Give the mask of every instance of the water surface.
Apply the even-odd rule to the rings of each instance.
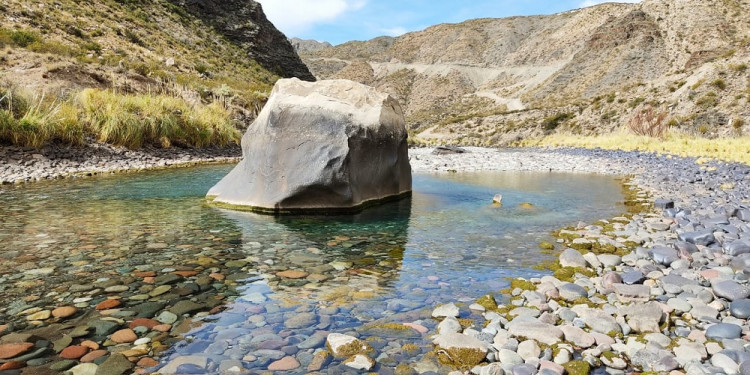
[[[403,355],[399,346],[412,341],[428,351],[428,340],[414,331],[396,332],[362,329],[375,322],[415,322],[431,329],[437,324],[427,317],[432,306],[453,301],[470,302],[487,293],[496,293],[508,284],[506,277],[541,275],[531,267],[548,258],[537,248],[540,241],[549,241],[552,230],[582,221],[588,222],[619,215],[620,185],[610,177],[574,174],[497,172],[414,175],[414,197],[350,216],[328,217],[273,217],[215,209],[203,204],[204,193],[233,166],[209,166],[192,168],[2,188],[0,192],[0,296],[0,321],[14,321],[16,313],[35,306],[46,308],[72,303],[77,298],[92,298],[78,304],[91,307],[111,295],[85,286],[127,285],[131,288],[120,295],[126,303],[122,310],[138,305],[153,287],[134,274],[150,270],[160,274],[183,270],[198,272],[181,281],[168,293],[149,299],[169,305],[186,298],[205,306],[204,312],[190,320],[192,329],[180,328],[186,335],[166,341],[175,344],[163,356],[164,364],[179,356],[195,354],[209,356],[208,373],[233,364],[254,370],[264,370],[277,356],[291,354],[302,362],[301,373],[315,350],[324,345],[308,338],[328,332],[353,333],[371,339],[381,354],[381,366],[395,366],[396,362],[420,362],[422,357]],[[303,271],[307,277],[296,279],[279,277],[275,274],[289,270]],[[504,197],[502,206],[492,205],[492,197],[499,192]],[[223,305],[224,312],[208,315],[205,311]],[[330,371],[340,371],[340,361],[330,364]],[[524,201],[532,204],[533,208],[522,208]]]

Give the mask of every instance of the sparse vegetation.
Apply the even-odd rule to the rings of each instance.
[[[722,78],[714,80],[711,84],[713,84],[711,85],[721,90],[725,90],[727,86],[726,82]]]

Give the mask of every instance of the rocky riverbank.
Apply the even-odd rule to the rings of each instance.
[[[413,153],[415,169],[440,170],[558,170],[633,175],[632,183],[643,190],[629,197],[631,214],[594,223],[580,223],[577,227],[560,230],[556,244],[541,244],[560,253],[558,262],[548,265],[554,274],[540,278],[513,280],[505,295],[486,296],[469,306],[451,304],[438,307],[431,316],[442,320],[433,334],[438,358],[476,374],[586,374],[590,372],[620,374],[636,371],[677,374],[750,374],[750,354],[748,350],[750,306],[748,280],[750,271],[750,166],[625,152],[577,150],[519,150],[500,152],[471,148],[471,153],[433,156],[422,150]],[[483,324],[465,327],[458,318],[481,313]]]
[[[41,149],[31,149],[12,146],[0,146],[0,184],[13,184],[76,177],[174,167],[216,162],[230,162],[239,160],[241,153],[239,146],[223,148],[208,148],[200,149],[172,148],[168,149],[148,147],[138,150],[134,150],[98,143],[91,143],[84,147],[71,147],[56,145],[47,146]]]
[[[7,272],[0,272],[0,291],[9,299],[0,309],[0,372],[57,373],[70,369],[74,374],[175,373],[261,373],[274,371],[346,373],[360,368],[385,374],[431,374],[455,371],[482,374],[546,374],[621,373],[644,371],[702,374],[747,372],[745,345],[750,313],[746,275],[750,261],[748,202],[750,167],[634,153],[590,150],[508,150],[472,149],[462,154],[432,155],[430,148],[410,151],[415,172],[477,170],[570,171],[630,175],[627,210],[621,217],[565,228],[557,233],[558,243],[539,244],[547,251],[559,253],[558,262],[546,265],[550,275],[527,280],[513,280],[507,290],[472,301],[460,300],[429,310],[409,308],[409,301],[388,301],[389,318],[341,329],[335,323],[373,295],[372,288],[356,286],[356,297],[340,306],[323,305],[306,309],[294,304],[264,307],[263,302],[274,296],[261,290],[265,283],[297,293],[329,278],[349,285],[358,273],[379,274],[388,272],[391,263],[374,262],[356,266],[330,260],[313,244],[247,243],[247,252],[235,250],[239,234],[214,232],[208,223],[218,220],[205,213],[199,227],[186,226],[184,233],[144,233],[138,228],[124,228],[117,241],[101,240],[84,233],[67,233],[62,243],[74,254],[68,258],[43,236],[32,252],[17,251],[11,243],[0,259]],[[319,267],[292,269],[273,256],[289,257],[305,264],[321,262]],[[327,245],[349,244],[356,239],[336,236]],[[258,328],[247,334],[236,326],[248,320]],[[170,347],[184,347],[186,353],[211,353],[204,355],[170,354]],[[84,228],[86,223],[68,223],[53,226]],[[53,288],[47,280],[59,280]]]

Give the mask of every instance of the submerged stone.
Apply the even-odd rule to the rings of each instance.
[[[270,213],[329,212],[353,212],[380,201],[398,198],[410,194],[412,187],[411,169],[408,158],[407,135],[403,113],[396,99],[367,86],[345,80],[333,80],[314,83],[303,82],[296,79],[282,79],[275,85],[270,99],[257,119],[248,129],[242,141],[243,160],[206,194],[214,204],[230,208]]]

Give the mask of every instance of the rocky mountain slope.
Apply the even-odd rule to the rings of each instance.
[[[122,93],[164,93],[184,98],[189,101],[221,101],[229,106],[255,111],[262,105],[268,92],[279,76],[315,80],[284,35],[267,20],[259,4],[248,0],[108,0],[89,2],[70,0],[5,0],[0,5],[0,87],[13,87],[28,91],[31,95],[64,98],[84,88],[110,89]]]
[[[402,101],[412,133],[427,141],[485,145],[501,144],[555,132],[594,134],[629,127],[637,116],[650,108],[675,130],[711,136],[736,134],[749,130],[750,60],[750,2],[746,0],[646,0],[638,4],[610,3],[548,16],[519,17],[472,20],[458,24],[443,24],[395,38],[383,37],[364,42],[351,42],[322,50],[302,53],[303,58],[317,78],[347,78],[375,86],[392,94]]]

